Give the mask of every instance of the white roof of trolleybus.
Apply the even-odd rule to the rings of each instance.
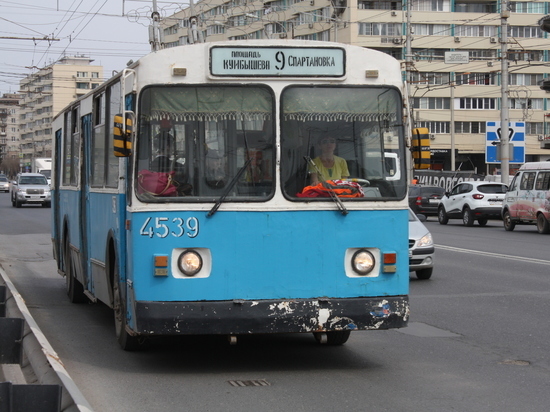
[[[284,47],[307,47],[340,48],[344,49],[347,57],[345,75],[340,77],[314,77],[316,82],[332,82],[345,81],[352,84],[392,85],[401,90],[403,86],[402,81],[401,67],[399,61],[385,53],[357,46],[331,42],[275,39],[277,40],[257,40],[214,42],[179,46],[150,53],[129,67],[139,72],[137,80],[139,89],[148,84],[201,83],[208,79],[224,81],[245,77],[209,76],[209,49],[214,46],[243,47],[271,47],[275,46]],[[284,77],[288,81],[310,83],[313,77]],[[186,76],[173,76],[173,68],[186,68]],[[256,78],[248,77],[248,81],[255,82],[270,83],[267,79],[260,76]],[[146,63],[157,68],[149,70],[140,70],[140,66]],[[373,76],[372,71],[367,78],[366,71],[378,70],[377,76]]]

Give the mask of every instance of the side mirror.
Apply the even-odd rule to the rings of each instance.
[[[127,112],[123,114],[118,114],[114,116],[114,124],[113,131],[114,137],[113,146],[115,157],[129,157],[132,152],[133,117],[133,113]]]

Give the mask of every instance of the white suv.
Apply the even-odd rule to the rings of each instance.
[[[507,185],[500,183],[481,181],[467,181],[456,185],[450,192],[446,192],[440,202],[438,209],[438,219],[440,224],[446,225],[449,219],[462,219],[465,226],[472,226],[477,219],[480,226],[486,225],[489,219],[501,219],[501,209],[504,197],[507,190]]]
[[[11,186],[11,196],[12,206],[20,208],[22,204],[40,204],[44,207],[51,207],[51,198],[50,187],[45,176],[37,173],[19,173],[16,177]]]

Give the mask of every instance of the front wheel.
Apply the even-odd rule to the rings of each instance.
[[[503,217],[503,221],[504,227],[506,231],[513,231],[515,227],[516,223],[512,221],[509,211],[505,211]]]
[[[342,345],[348,341],[351,331],[349,330],[343,330],[341,331],[315,332],[313,334],[318,343],[325,344],[331,346],[335,346]]]
[[[548,221],[542,213],[540,213],[537,217],[537,225],[536,223],[538,233],[542,234],[546,234],[550,233],[550,225]]]
[[[117,261],[113,261],[114,272],[112,289],[113,293],[113,305],[115,324],[115,331],[118,343],[123,350],[128,351],[136,351],[143,348],[142,342],[139,337],[130,335],[126,329],[127,324],[126,311],[126,305],[121,295],[120,278]]]
[[[426,280],[431,278],[433,272],[433,268],[424,268],[426,269],[417,270],[416,273],[417,278],[421,280]]]
[[[438,210],[438,220],[440,224],[445,225],[447,224],[449,219],[448,218],[443,207],[440,207]]]

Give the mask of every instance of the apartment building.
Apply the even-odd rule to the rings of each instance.
[[[0,98],[0,171],[7,173],[10,168],[10,163],[9,159],[17,159],[19,155],[19,103],[20,95],[13,93],[5,93]]]
[[[162,41],[165,48],[189,44],[189,16],[197,16],[199,32],[205,41],[257,39],[304,39],[342,42],[380,50],[403,61],[404,74],[409,79],[415,127],[429,127],[432,147],[432,165],[434,169],[451,169],[451,147],[455,149],[455,168],[475,169],[480,173],[492,173],[498,165],[485,163],[486,135],[486,121],[500,121],[501,95],[501,2],[488,0],[415,0],[405,1],[323,0],[288,0],[266,1],[236,0],[209,0],[199,2],[193,6],[164,19],[162,23]],[[548,77],[550,61],[550,38],[540,29],[537,21],[550,12],[550,3],[541,1],[521,2],[509,1],[508,8],[510,16],[507,20],[509,73],[508,104],[510,122],[524,122],[526,162],[550,159],[550,124],[546,124],[550,110],[550,93],[540,89],[541,82]],[[445,55],[449,52],[465,52],[466,60],[446,62]],[[406,14],[407,2],[410,6],[410,17]]]
[[[103,80],[103,67],[91,64],[94,60],[84,56],[76,56],[70,57],[66,56],[28,76],[20,82],[21,101],[20,126],[21,171],[30,170],[33,158],[40,157],[52,157],[52,141],[53,137],[52,120],[57,113],[74,100],[98,86]]]

